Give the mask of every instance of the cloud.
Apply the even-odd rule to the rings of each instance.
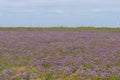
[[[54,21],[56,21],[60,19],[63,21],[65,19],[69,21],[70,20],[74,22],[76,20],[80,21],[79,20],[79,18],[86,19],[90,18],[91,19],[93,20],[93,18],[98,18],[100,19],[104,17],[102,16],[108,16],[108,18],[114,16],[115,16],[120,13],[120,0],[87,0],[0,0],[0,15],[2,15],[2,18],[0,19],[2,22],[2,19],[6,19],[5,21],[9,20],[8,18],[12,19],[10,18],[17,17],[19,21],[19,17],[20,19],[27,22],[28,18],[31,20],[33,19],[42,20],[40,21],[46,20],[44,21],[51,19],[57,19]],[[72,20],[75,19],[74,21]],[[95,22],[94,20],[93,22]]]
[[[65,12],[65,11],[58,9],[54,10],[50,10],[54,13],[59,14],[64,14]]]
[[[56,3],[63,2],[63,1],[64,0],[3,0],[5,1],[1,0],[0,1],[1,6],[2,5],[5,5],[8,6],[6,5],[11,6],[27,6],[36,5],[40,5],[51,4]],[[64,2],[66,2],[66,0],[64,1]]]
[[[38,8],[45,7],[43,8],[48,7],[59,7],[63,8],[62,7],[66,8],[66,7],[70,8],[74,7],[72,8],[80,8],[82,7],[83,9],[87,7],[87,8],[96,7],[100,8],[101,6],[101,8],[105,7],[103,8],[108,7],[106,8],[113,7],[118,7],[120,3],[120,1],[118,0],[113,0],[115,1],[111,0],[0,0],[0,6],[3,7],[9,7],[14,8],[14,7],[18,8],[21,7],[19,8],[24,7],[22,8],[30,7],[28,8],[35,7],[40,7]]]
[[[78,4],[80,5],[85,4],[83,5],[87,4],[85,5],[91,4],[95,4],[93,3],[97,4],[102,2],[103,1],[95,0],[83,0],[85,1],[81,0],[0,0],[0,4],[2,5],[9,6],[15,6],[19,7],[26,6],[41,5],[71,5]]]

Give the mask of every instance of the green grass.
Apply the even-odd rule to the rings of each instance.
[[[93,31],[96,30],[94,31],[98,30],[97,31],[101,30],[99,31],[103,30],[104,32],[104,30],[115,31],[120,31],[120,28],[116,28],[102,27],[98,27],[100,28],[90,26],[86,27],[80,26],[82,27],[61,27],[63,26],[59,27],[60,26],[56,27],[0,27],[0,30],[89,30]]]

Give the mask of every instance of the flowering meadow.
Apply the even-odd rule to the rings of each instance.
[[[101,31],[81,31],[77,30],[79,31],[66,30],[68,31],[60,30],[10,30],[1,30],[0,33],[0,80],[120,80],[120,32],[118,31]]]

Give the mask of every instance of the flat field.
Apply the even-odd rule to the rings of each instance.
[[[0,28],[0,80],[120,80],[120,29],[107,29],[103,28],[97,29],[76,29],[66,29],[40,29],[21,29],[23,28],[15,29],[6,29],[2,28],[1,30]]]

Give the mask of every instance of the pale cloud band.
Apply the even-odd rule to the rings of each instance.
[[[107,4],[115,4],[120,3],[120,1],[118,0],[113,0],[115,1],[111,0],[0,0],[0,4],[2,5],[6,5],[17,6],[17,5],[20,6],[21,4],[21,6],[25,5],[23,6],[28,5],[26,6],[30,5],[28,6],[35,5],[45,5],[45,4],[49,5],[50,3],[50,5],[59,4],[78,4],[82,5],[83,4],[87,6],[87,5],[92,4],[98,4],[102,5]]]

